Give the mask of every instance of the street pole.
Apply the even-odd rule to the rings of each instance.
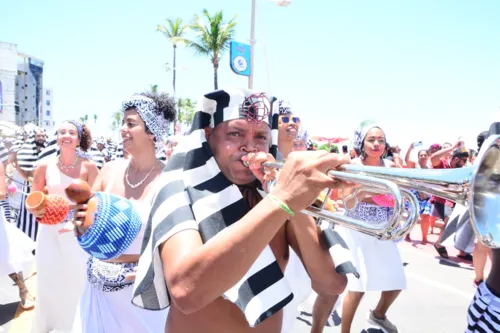
[[[250,73],[248,81],[248,89],[253,89],[254,69],[254,63],[255,63],[254,59],[255,37],[255,16],[256,0],[252,0],[251,16],[251,20],[250,41]]]

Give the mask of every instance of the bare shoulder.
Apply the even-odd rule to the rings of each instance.
[[[85,158],[81,158],[84,160],[82,161],[84,165],[88,168],[95,168],[93,167],[97,168],[97,164],[93,161],[89,159]]]
[[[49,157],[51,158],[46,158],[41,160],[37,162],[36,169],[45,170],[49,164],[57,164],[57,160],[58,161],[56,157]]]

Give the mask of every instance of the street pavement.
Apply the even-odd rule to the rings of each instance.
[[[407,290],[403,291],[389,311],[388,317],[399,329],[403,333],[455,333],[464,331],[466,320],[466,311],[475,291],[473,284],[473,271],[471,265],[452,257],[457,253],[452,249],[448,248],[451,258],[445,261],[440,260],[431,244],[423,246],[417,241],[410,242],[402,241],[399,246],[405,266],[407,278]],[[19,333],[30,332],[34,311],[22,311],[18,305],[18,291],[7,276],[0,277],[0,333]],[[369,310],[375,307],[380,293],[372,293],[365,295],[356,315],[351,332],[357,333],[369,328],[366,321]],[[291,333],[308,333],[310,328],[306,322],[297,319]],[[31,291],[36,293],[35,276],[30,276],[30,272],[26,272],[27,284]],[[419,240],[420,229],[418,225],[412,233],[412,239]],[[339,328],[325,328],[324,333],[339,332]],[[429,240],[433,240],[437,237],[430,235]],[[377,331],[369,330],[370,333]]]

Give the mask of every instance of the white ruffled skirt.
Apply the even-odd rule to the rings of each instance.
[[[17,273],[30,268],[30,266],[34,260],[32,253],[35,247],[35,243],[25,234],[14,225],[6,220],[3,208],[0,205],[0,275],[7,275],[13,273]]]
[[[347,290],[356,292],[381,291],[402,290],[406,289],[406,278],[402,259],[396,242],[390,241],[379,240],[374,237],[352,230],[341,227],[336,228],[348,246],[352,254],[352,261],[360,275],[359,279],[350,274],[348,276],[348,281]]]
[[[168,310],[152,311],[137,307],[132,304],[133,284],[125,281],[126,274],[131,272],[137,264],[106,263],[95,258],[90,258],[87,265],[87,281],[84,292],[80,301],[78,313],[73,332],[92,333],[106,333],[110,332],[131,333],[139,332],[143,333],[164,332]]]

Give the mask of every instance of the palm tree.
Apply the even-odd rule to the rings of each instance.
[[[110,128],[114,131],[119,129],[122,123],[123,113],[124,112],[120,109],[112,114],[112,122],[110,126]]]
[[[88,114],[87,114],[82,118],[84,119],[84,123],[87,124],[89,116],[88,118]]]
[[[167,25],[157,25],[157,31],[163,33],[166,38],[172,43],[173,47],[173,92],[175,96],[176,90],[176,54],[177,44],[180,42],[185,42],[184,36],[187,32],[188,26],[183,24],[183,20],[180,18],[176,18],[175,21],[171,19],[167,19]]]
[[[156,84],[152,85],[150,85],[150,87],[148,91],[151,95],[157,96],[159,92],[158,89],[158,85]]]
[[[189,27],[197,34],[197,41],[185,40],[188,47],[194,49],[196,54],[204,55],[209,57],[212,63],[214,70],[214,88],[218,90],[218,74],[217,74],[221,58],[225,50],[229,49],[229,43],[234,37],[236,24],[235,20],[236,16],[228,22],[224,22],[223,11],[216,12],[213,16],[204,8],[203,13],[204,18],[208,21],[207,25],[200,16],[196,14],[194,21]]]
[[[96,114],[93,115],[94,121],[95,125],[97,122],[98,115]]]
[[[195,102],[194,102],[189,98],[179,98],[178,102],[179,110],[179,114],[178,116],[179,122],[184,124],[189,125],[191,124],[194,116],[195,110]]]
[[[85,123],[85,117],[80,117],[80,122]]]

